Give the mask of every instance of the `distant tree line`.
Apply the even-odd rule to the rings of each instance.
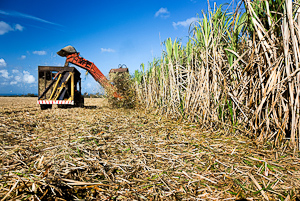
[[[27,93],[29,94],[24,94],[20,95],[16,94],[8,95],[0,95],[0,96],[5,97],[38,97],[38,95],[31,93]]]
[[[106,96],[103,94],[101,94],[98,92],[94,94],[91,94],[90,92],[90,94],[86,92],[83,94],[84,99],[85,98],[103,98]]]
[[[38,97],[38,95],[31,93],[27,93],[29,94],[24,94],[20,95],[16,94],[9,95],[9,94],[0,95],[0,97]],[[103,98],[106,96],[103,94],[101,94],[98,92],[94,94],[85,92],[83,95],[84,98]]]

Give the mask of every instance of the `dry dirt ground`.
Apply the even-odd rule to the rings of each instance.
[[[16,98],[0,97],[0,200],[148,200],[294,200],[298,200],[300,185],[300,167],[299,152],[290,151],[286,145],[283,149],[271,149],[270,144],[259,145],[246,138],[229,135],[220,130],[216,131],[205,130],[201,129],[201,125],[178,122],[138,110],[111,109],[103,99],[85,99],[86,104],[85,108],[75,108],[61,109],[56,107],[41,111],[36,103],[37,98]]]

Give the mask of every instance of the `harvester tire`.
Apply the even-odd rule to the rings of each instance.
[[[41,110],[51,109],[52,107],[52,105],[50,104],[41,104],[40,106]]]

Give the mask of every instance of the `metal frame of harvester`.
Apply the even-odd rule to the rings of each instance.
[[[81,94],[81,83],[80,72],[74,67],[66,67],[44,66],[38,66],[38,84],[39,88],[38,93],[38,103],[41,107],[41,109],[46,109],[51,108],[53,104],[57,104],[60,107],[73,106],[82,107],[84,104],[84,100]]]

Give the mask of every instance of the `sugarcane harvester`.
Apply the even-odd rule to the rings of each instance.
[[[76,106],[83,106],[84,100],[81,94],[81,83],[80,74],[78,70],[73,67],[69,67],[69,62],[84,69],[88,71],[97,82],[104,88],[106,92],[111,94],[118,99],[122,99],[122,97],[117,93],[115,88],[97,67],[94,63],[87,60],[80,56],[80,52],[77,52],[75,48],[71,46],[67,46],[56,53],[60,56],[66,57],[66,59],[64,67],[59,67],[39,66],[39,90],[38,105],[39,103],[42,109],[52,108],[52,104],[64,105],[65,106],[69,105]]]

